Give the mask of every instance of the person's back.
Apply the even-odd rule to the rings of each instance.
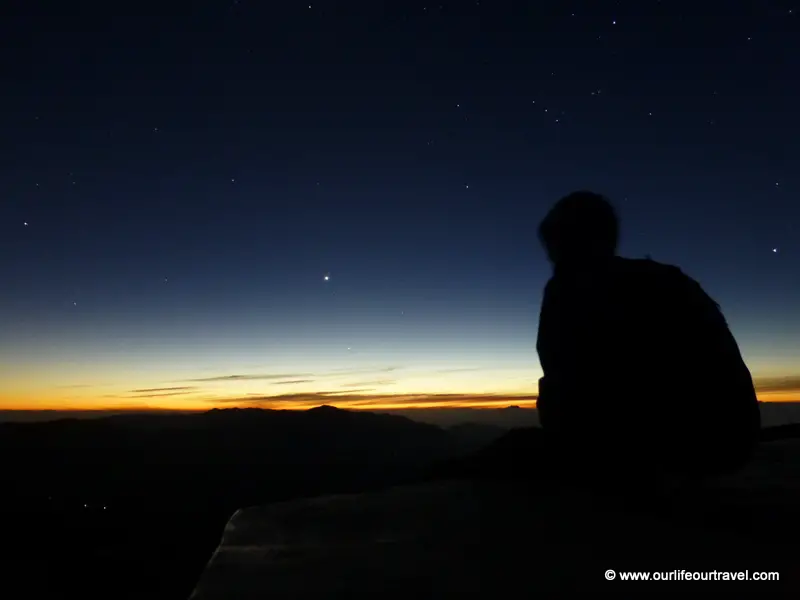
[[[648,261],[615,257],[618,229],[613,209],[602,196],[579,192],[560,201],[543,222],[539,232],[555,268],[544,292],[537,345],[544,376],[540,382],[539,412],[543,427],[556,440],[582,454],[628,466],[706,473],[735,469],[748,459],[759,431],[758,406],[750,375],[718,306],[695,282],[676,267]]]

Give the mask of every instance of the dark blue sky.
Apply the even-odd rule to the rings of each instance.
[[[0,256],[0,404],[5,407],[184,406],[195,408],[240,398],[360,390],[363,395],[534,393],[540,372],[534,346],[540,297],[550,269],[535,237],[537,223],[555,200],[574,189],[589,188],[609,195],[623,218],[622,253],[677,264],[700,281],[722,305],[756,377],[800,375],[800,250],[798,243],[800,148],[800,23],[794,1],[447,2],[240,2],[80,3],[12,2],[0,25],[6,51],[2,61],[0,205],[3,250]],[[201,385],[175,383],[204,378],[218,381]]]

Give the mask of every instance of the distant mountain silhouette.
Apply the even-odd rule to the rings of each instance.
[[[465,450],[477,450],[484,447],[500,438],[507,433],[508,429],[501,426],[485,423],[468,422],[450,426],[445,429],[453,438],[458,445]]]
[[[29,596],[54,597],[52,591],[75,590],[75,597],[87,597],[87,586],[106,590],[96,574],[101,572],[108,582],[128,581],[125,597],[171,598],[188,597],[231,514],[241,507],[321,494],[369,491],[415,479],[432,462],[472,452],[489,433],[470,427],[453,432],[403,417],[323,406],[306,411],[246,409],[229,409],[190,414],[131,414],[85,419],[64,419],[47,422],[0,422],[0,451],[3,479],[0,509],[4,539],[0,560],[30,588],[31,581],[39,585]]]
[[[148,414],[121,415],[92,419],[65,419],[40,423],[0,423],[0,455],[4,457],[6,481],[26,496],[66,498],[76,502],[111,503],[152,500],[155,489],[158,497],[178,500],[195,497],[226,498],[240,504],[327,490],[372,487],[403,480],[430,462],[470,452],[501,431],[474,426],[450,431],[401,416],[342,410],[326,405],[306,411],[247,409],[216,409],[200,414]]]
[[[539,425],[537,409],[530,407],[509,406],[501,408],[476,408],[458,407],[436,408],[419,408],[379,411],[383,414],[395,414],[405,416],[416,421],[434,424],[444,427],[467,423],[483,423],[509,429],[515,427]]]

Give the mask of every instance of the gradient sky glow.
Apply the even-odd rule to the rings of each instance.
[[[323,403],[355,407],[532,405],[541,372],[534,346],[541,293],[550,271],[534,234],[537,223],[557,197],[584,187],[608,194],[622,217],[622,254],[677,264],[703,284],[724,310],[765,400],[800,400],[800,113],[800,21],[792,2],[616,2],[537,2],[524,9],[502,2],[234,2],[175,2],[166,17],[160,3],[137,2],[135,15],[114,3],[16,3],[0,25],[8,57],[2,67],[0,166],[0,409],[203,409],[227,406],[307,407]]]

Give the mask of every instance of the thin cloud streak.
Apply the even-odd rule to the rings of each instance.
[[[374,387],[390,385],[396,384],[397,380],[391,379],[384,379],[380,380],[358,382],[342,384],[341,383],[341,387],[346,388],[354,388],[366,386]]]
[[[792,376],[774,377],[765,377],[755,378],[754,382],[757,392],[796,392],[800,393],[800,375],[790,375]]]
[[[274,381],[282,379],[310,379],[308,378],[320,379],[328,377],[341,377],[347,375],[374,375],[378,373],[390,373],[402,367],[377,367],[373,369],[357,368],[349,368],[336,369],[323,373],[245,373],[234,375],[217,375],[210,377],[199,377],[195,379],[184,379],[183,381],[195,383],[208,383],[218,381]]]
[[[141,398],[149,398],[162,397],[183,395],[192,394],[192,391],[179,391],[175,392],[154,393],[148,394],[141,394],[127,397],[136,399]]]
[[[176,387],[148,388],[131,390],[130,393],[140,394],[141,393],[154,393],[163,392],[180,391],[198,389],[194,386],[178,386]]]
[[[96,387],[96,384],[69,384],[67,385],[63,385],[55,386],[59,389],[80,389]]]
[[[325,404],[346,408],[372,410],[418,408],[447,408],[523,406],[535,407],[537,396],[529,394],[522,395],[490,394],[387,394],[365,393],[375,391],[368,389],[325,391],[319,392],[256,396],[240,396],[218,399],[211,402],[229,405],[237,405],[281,409],[306,409]]]
[[[212,382],[235,381],[275,380],[303,378],[308,377],[313,377],[312,373],[280,373],[278,374],[247,374],[225,375],[214,376],[205,378],[200,378],[184,380],[190,382]]]
[[[396,371],[402,368],[398,366],[390,366],[386,367],[378,367],[370,369],[366,368],[351,368],[333,369],[326,374],[319,376],[337,377],[343,375],[370,375],[380,373],[387,373]]]
[[[402,367],[396,366],[389,366],[387,367],[365,368],[347,368],[335,369],[321,373],[251,373],[227,375],[221,375],[199,378],[187,379],[181,381],[196,383],[222,382],[235,381],[273,381],[277,383],[277,380],[306,380],[301,383],[310,382],[314,379],[333,378],[351,375],[377,375],[375,374],[394,372]]]

